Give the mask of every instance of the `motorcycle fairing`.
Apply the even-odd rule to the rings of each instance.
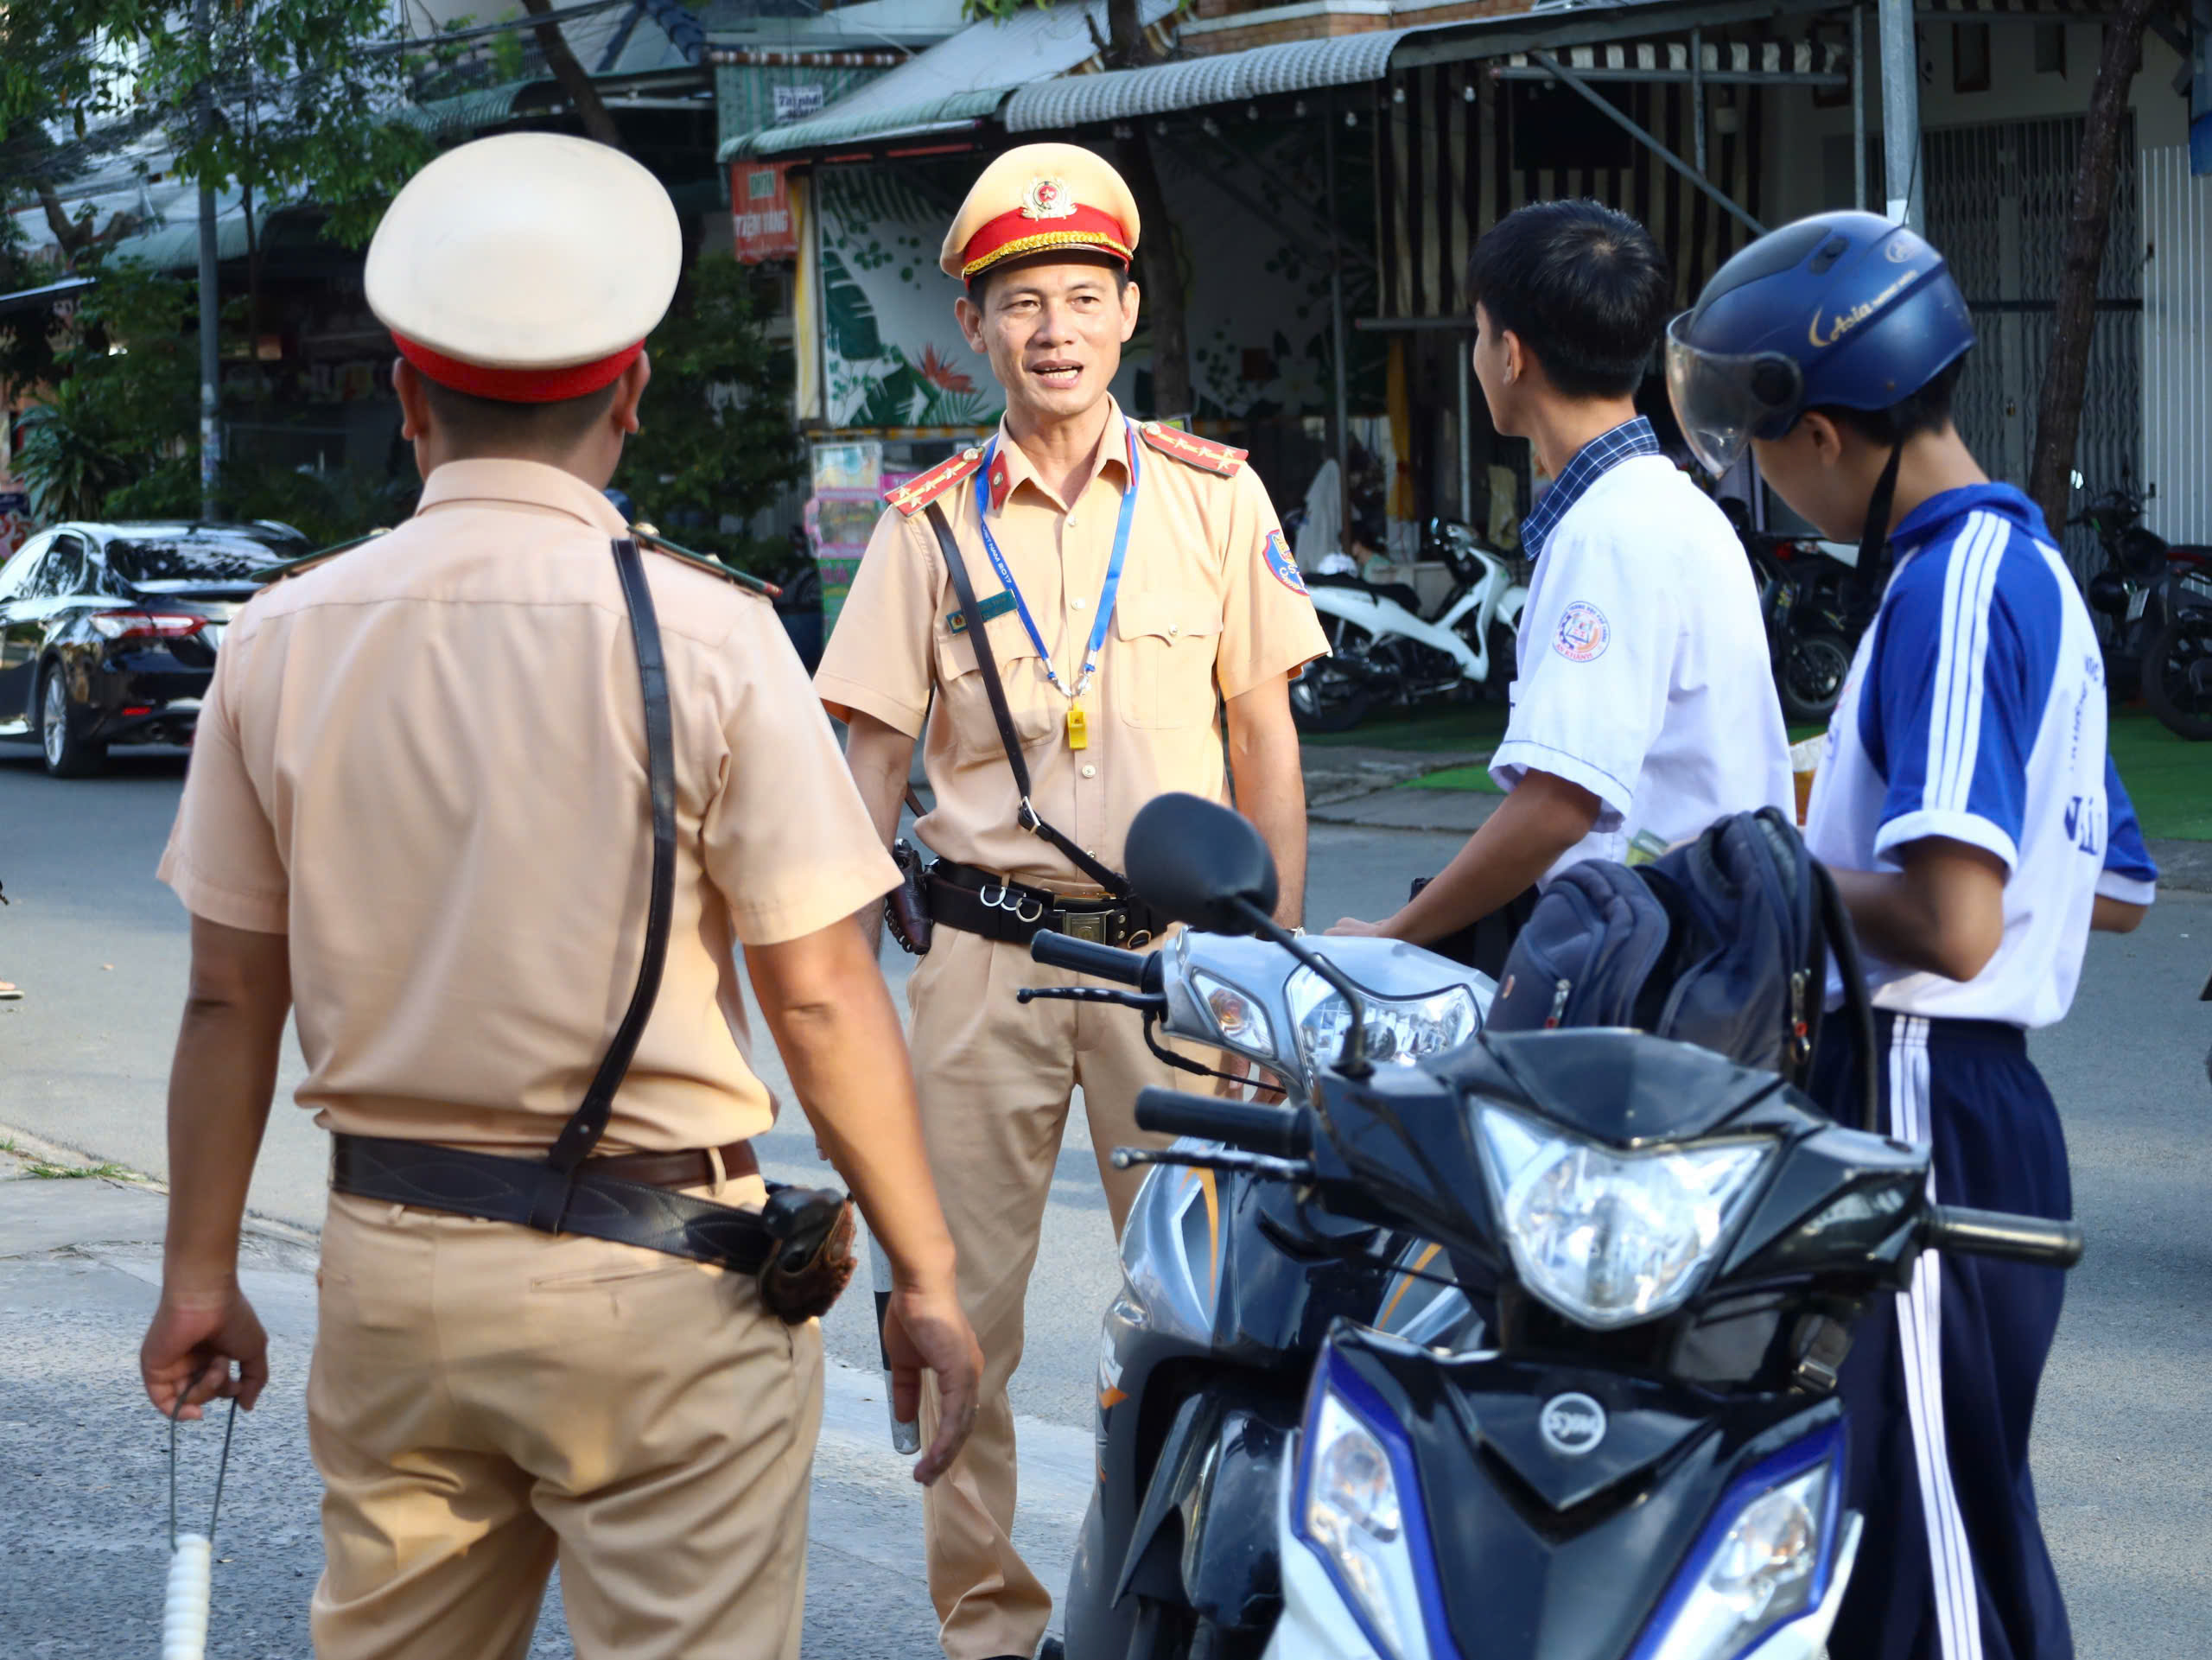
[[[1747,1471],[1825,1431],[1841,1436],[1842,1409],[1834,1397],[1789,1394],[1720,1398],[1680,1384],[1485,1354],[1447,1358],[1346,1326],[1332,1335],[1316,1377],[1341,1364],[1383,1403],[1409,1444],[1428,1541],[1440,1565],[1481,1564],[1481,1574],[1439,1572],[1440,1594],[1456,1651],[1486,1660],[1605,1660],[1630,1655],[1723,1499]],[[1531,1441],[1530,1409],[1571,1390],[1608,1403],[1605,1438],[1590,1451],[1569,1457]]]

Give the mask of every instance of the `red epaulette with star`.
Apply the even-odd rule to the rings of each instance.
[[[970,447],[912,480],[886,491],[884,499],[904,517],[912,517],[950,488],[971,476],[982,462],[982,449]]]
[[[1141,423],[1138,430],[1150,447],[1195,468],[1224,479],[1235,476],[1248,457],[1247,451],[1155,422]]]

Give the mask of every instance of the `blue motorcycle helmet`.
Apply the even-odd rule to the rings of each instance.
[[[1941,254],[1915,232],[1874,213],[1838,211],[1802,219],[1764,236],[1735,255],[1707,283],[1695,306],[1669,324],[1665,344],[1669,395],[1686,441],[1700,462],[1717,477],[1740,460],[1751,440],[1784,438],[1808,409],[1834,407],[1872,412],[1892,408],[1927,385],[1972,348],[1976,340],[1967,308]]]

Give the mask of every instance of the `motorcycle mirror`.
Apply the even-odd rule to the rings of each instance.
[[[1151,907],[1205,932],[1241,935],[1252,933],[1251,909],[1271,917],[1278,898],[1278,878],[1271,854],[1255,826],[1234,811],[1192,794],[1179,792],[1157,796],[1138,812],[1125,838],[1125,863],[1135,891]]]

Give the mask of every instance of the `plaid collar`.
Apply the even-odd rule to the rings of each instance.
[[[1596,481],[1618,464],[1637,456],[1664,454],[1647,418],[1639,416],[1589,441],[1568,462],[1522,526],[1522,553],[1531,559],[1540,557],[1545,543],[1558,523]]]

